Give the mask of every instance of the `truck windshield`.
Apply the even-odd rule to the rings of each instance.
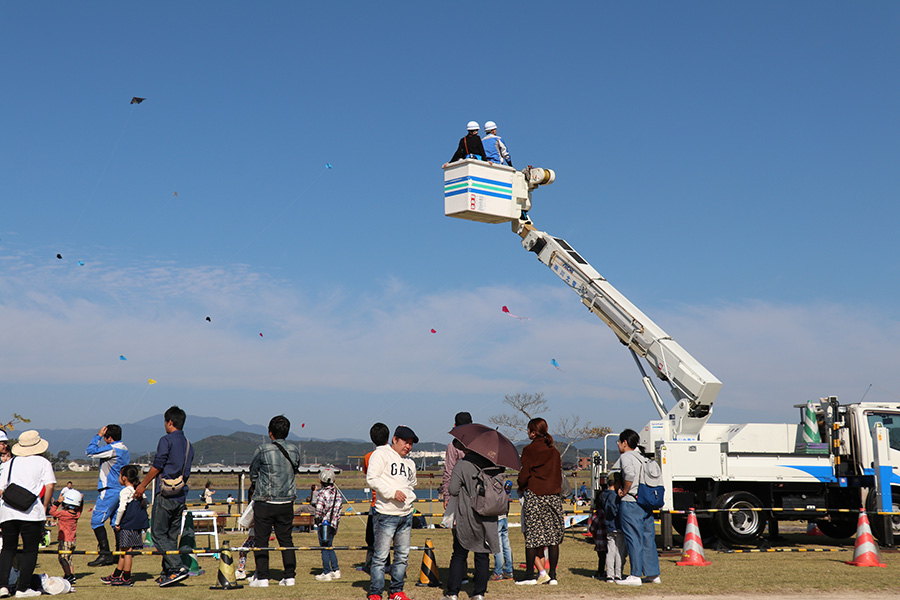
[[[888,429],[889,437],[889,444],[892,449],[900,451],[900,414],[896,413],[885,412],[867,411],[866,414],[870,430],[877,422],[881,422],[884,427]]]

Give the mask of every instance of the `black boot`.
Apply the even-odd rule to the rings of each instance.
[[[110,551],[108,539],[106,530],[104,525],[93,530],[97,539],[98,545],[98,550],[101,552],[108,552]],[[107,566],[117,564],[117,559],[110,554],[101,554],[95,559],[87,563],[87,566],[92,567],[96,567]]]

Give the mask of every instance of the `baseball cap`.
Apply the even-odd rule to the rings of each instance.
[[[396,429],[393,436],[403,440],[412,440],[413,443],[418,443],[419,439],[413,431],[412,429],[405,425],[399,425]]]

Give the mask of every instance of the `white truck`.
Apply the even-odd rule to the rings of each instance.
[[[712,532],[727,544],[754,543],[770,520],[815,520],[823,533],[834,538],[849,538],[856,532],[857,510],[863,507],[872,512],[872,526],[879,538],[892,545],[892,536],[900,533],[900,516],[883,514],[900,512],[900,403],[863,402],[843,405],[834,396],[814,402],[822,446],[800,444],[803,405],[799,424],[750,423],[726,425],[708,422],[722,383],[597,272],[568,242],[536,229],[527,214],[531,207],[531,192],[556,180],[553,170],[529,167],[521,171],[476,160],[463,160],[445,165],[445,216],[487,223],[509,222],[524,246],[563,280],[578,295],[585,306],[608,325],[633,356],[660,419],[649,422],[640,433],[642,446],[660,462],[666,486],[666,510],[721,509],[697,512],[701,530]],[[657,378],[667,383],[676,403],[669,410],[643,366],[642,357]],[[674,516],[673,526],[683,532],[684,516]]]

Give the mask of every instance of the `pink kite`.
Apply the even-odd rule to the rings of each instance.
[[[524,324],[524,321],[529,320],[531,319],[529,318],[516,315],[510,312],[508,308],[504,305],[501,310],[505,313],[512,317],[520,320],[520,322]]]
[[[433,334],[437,333],[435,329],[434,330],[433,328],[429,331]]]

